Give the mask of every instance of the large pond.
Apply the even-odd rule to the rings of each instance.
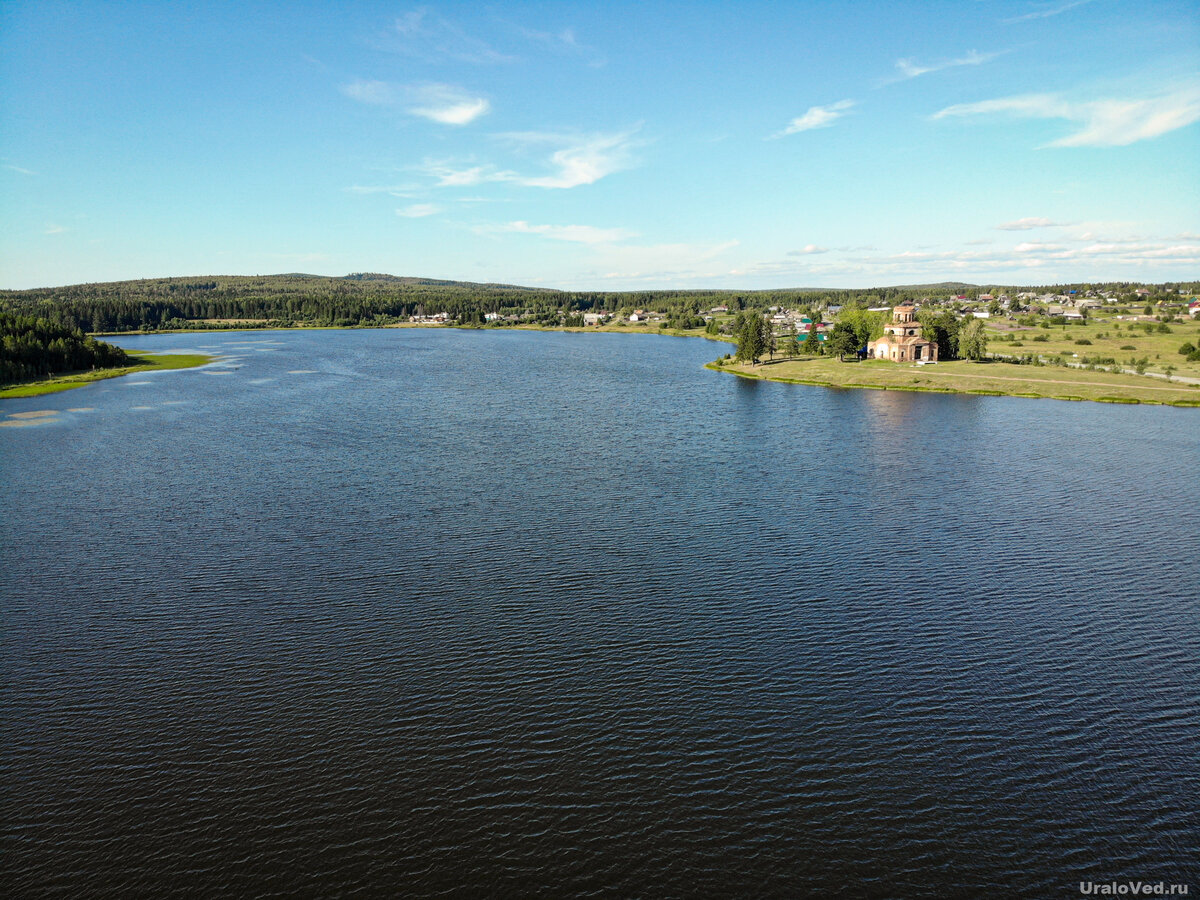
[[[1200,883],[1200,410],[831,389],[747,381],[701,368],[724,349],[704,341],[663,337],[408,329],[200,334],[119,339],[128,348],[217,352],[214,366],[115,379],[63,394],[0,403],[0,432],[0,663],[0,892],[8,896],[837,896],[856,897],[1079,896],[1079,883],[1124,879]]]

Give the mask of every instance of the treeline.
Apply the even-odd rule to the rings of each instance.
[[[95,333],[210,328],[224,320],[245,320],[236,327],[309,325],[326,326],[375,326],[407,321],[409,317],[445,312],[461,323],[482,323],[488,313],[533,323],[554,324],[595,311],[616,313],[642,309],[667,315],[673,327],[694,327],[703,323],[702,315],[718,305],[732,310],[806,307],[816,309],[830,305],[889,305],[920,298],[929,286],[859,290],[800,289],[761,291],[695,291],[577,292],[358,273],[341,278],[306,275],[189,277],[88,284],[20,291],[0,291],[0,311],[43,318],[72,330]]]
[[[486,318],[553,325],[579,321],[584,313],[601,311],[623,315],[638,309],[665,315],[671,328],[697,327],[711,308],[723,306],[733,312],[778,307],[817,311],[833,306],[863,309],[919,301],[928,296],[944,298],[950,293],[979,294],[978,286],[956,283],[844,290],[807,288],[759,291],[669,290],[621,292],[581,292],[391,276],[372,273],[357,273],[340,278],[298,274],[263,276],[211,276],[137,280],[18,291],[0,291],[0,311],[43,318],[72,330],[95,333],[223,327],[375,326],[407,321],[410,317],[444,312],[461,324],[483,324]],[[991,286],[988,291],[996,295],[1005,289]]]
[[[124,350],[86,336],[81,330],[68,328],[43,318],[0,313],[0,384],[6,384],[34,380],[51,375],[94,368],[107,368],[128,365],[130,361]]]
[[[777,352],[789,358],[802,354],[865,358],[869,343],[882,337],[887,319],[886,314],[856,306],[845,306],[822,340],[815,318],[803,334],[799,331],[776,334],[772,323],[765,315],[753,310],[740,311],[729,326],[736,345],[735,360],[757,364],[764,355],[774,356]],[[922,326],[922,336],[938,345],[938,359],[945,361],[960,359],[982,360],[987,354],[987,338],[982,320],[972,317],[961,319],[952,311],[926,308],[918,311],[917,318]]]
[[[77,285],[68,287],[0,292],[0,309],[16,314],[41,316],[69,328],[92,332],[115,332],[212,327],[203,320],[247,319],[284,327],[295,324],[338,326],[387,324],[425,313],[446,311],[454,315],[545,305],[547,293],[535,289],[466,285],[359,275],[347,279],[287,275],[283,276],[164,279]]]

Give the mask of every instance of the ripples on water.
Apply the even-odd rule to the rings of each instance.
[[[1139,878],[1200,884],[1200,549],[1195,516],[1197,411],[825,389],[742,381],[698,368],[718,347],[663,337],[378,331],[132,338],[129,346],[213,346],[231,358],[214,369],[159,373],[143,385],[119,379],[65,395],[6,403],[1,411],[62,410],[51,424],[2,431],[3,701],[0,885],[8,896],[105,895],[979,896],[1077,896],[1079,881]]]

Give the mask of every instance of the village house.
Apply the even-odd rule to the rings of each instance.
[[[937,345],[921,336],[922,326],[915,318],[916,307],[909,305],[896,306],[893,312],[893,321],[885,325],[885,335],[878,340],[868,343],[868,354],[869,358],[897,361],[937,362]]]
[[[409,315],[409,323],[428,324],[447,324],[451,317],[449,313],[445,312],[428,315]]]

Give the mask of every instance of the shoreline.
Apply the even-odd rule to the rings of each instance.
[[[142,353],[126,351],[131,358],[140,361],[132,365],[107,369],[79,371],[37,381],[15,384],[0,388],[0,400],[25,398],[57,393],[117,377],[146,372],[199,367],[210,363],[216,359],[214,355],[203,353]]]
[[[1095,372],[1092,379],[1081,378],[1080,369],[1067,367],[1033,367],[995,360],[978,363],[959,360],[920,367],[880,361],[845,363],[825,357],[806,359],[785,359],[754,365],[734,362],[705,364],[706,369],[748,379],[846,389],[882,390],[977,396],[996,396],[1137,405],[1159,405],[1183,408],[1200,407],[1200,388],[1182,383],[1178,388],[1159,384],[1143,384],[1133,380],[1149,377]],[[761,370],[776,366],[787,366],[777,373],[766,373]],[[803,377],[805,367],[814,367],[811,377]]]
[[[1007,396],[1020,398],[1172,406],[1181,408],[1200,407],[1200,387],[1178,381],[1176,386],[1146,383],[1152,376],[1086,370],[1075,366],[1027,366],[993,358],[981,364],[958,360],[923,367],[869,360],[845,363],[826,357],[804,357],[775,360],[758,364],[706,362],[704,368],[749,379],[841,389],[885,390],[978,396]],[[695,329],[683,331],[636,326],[559,327],[533,324],[498,327],[493,326],[399,323],[385,326],[299,326],[268,328],[185,329],[110,333],[108,337],[160,334],[267,332],[401,328],[450,329],[472,331],[528,331],[569,333],[640,334],[702,339],[732,345],[732,338]],[[160,358],[182,354],[144,354],[139,356],[158,360],[155,364],[60,376],[53,380],[0,388],[0,399],[52,393],[135,372],[199,366],[211,362],[213,356],[193,354],[198,360],[183,366],[163,364]]]

